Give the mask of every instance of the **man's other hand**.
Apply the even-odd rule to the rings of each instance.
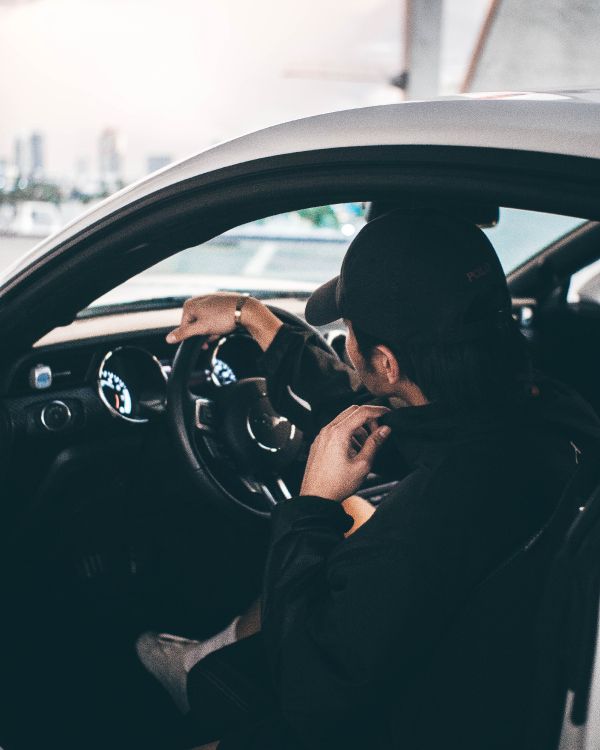
[[[386,407],[366,406],[352,406],[344,411],[329,424],[323,428],[311,446],[300,494],[316,496],[341,502],[356,492],[363,482],[370,470],[377,452],[390,433],[390,427],[378,427],[376,420],[390,410]]]

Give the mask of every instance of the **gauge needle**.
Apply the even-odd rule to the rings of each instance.
[[[116,407],[118,410],[120,406],[120,402],[119,395],[117,394],[115,394],[116,403]]]

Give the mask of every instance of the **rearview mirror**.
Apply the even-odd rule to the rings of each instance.
[[[499,218],[499,207],[494,205],[460,203],[451,201],[435,206],[430,202],[418,201],[408,204],[405,200],[401,202],[387,201],[376,201],[366,204],[366,220],[370,221],[388,212],[402,208],[427,208],[460,217],[482,228],[489,228],[497,225]]]

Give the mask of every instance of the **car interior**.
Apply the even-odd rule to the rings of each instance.
[[[0,365],[0,474],[3,551],[2,677],[5,695],[0,743],[5,747],[190,747],[194,733],[138,662],[133,645],[140,632],[150,629],[201,639],[218,631],[259,596],[268,538],[268,515],[273,504],[297,494],[308,445],[293,423],[294,414],[305,407],[300,394],[290,393],[283,433],[264,427],[265,414],[277,421],[261,371],[259,346],[243,331],[236,331],[202,349],[202,340],[189,340],[178,349],[166,343],[164,336],[180,322],[182,301],[197,290],[224,288],[217,279],[203,280],[200,272],[186,278],[187,289],[162,288],[157,258],[149,251],[146,297],[128,300],[119,279],[117,302],[104,295],[23,349],[13,348]],[[580,217],[561,217],[568,220],[509,259],[498,250],[508,274],[515,318],[531,344],[536,368],[573,386],[600,414],[600,351],[595,344],[600,334],[600,294],[594,280],[600,277],[600,223]],[[302,311],[311,288],[284,284],[296,278],[293,265],[311,264],[307,251],[296,260],[285,260],[276,283],[231,286],[260,297],[288,324],[306,329]],[[487,230],[492,241],[512,209],[487,204],[451,207]],[[315,332],[324,348],[346,361],[344,324],[340,322]],[[371,474],[361,494],[376,505],[398,478],[384,474]],[[207,252],[207,246],[185,245],[182,238],[165,264]],[[276,444],[277,451],[260,451],[239,437],[241,420],[269,447]],[[395,206],[393,200],[368,202],[363,222]],[[221,233],[208,250],[234,265]],[[347,243],[341,243],[327,262],[336,273]],[[503,241],[512,252],[520,237],[518,229]],[[537,222],[536,211],[523,211],[522,222]]]

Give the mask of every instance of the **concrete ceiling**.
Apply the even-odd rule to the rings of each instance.
[[[497,0],[492,7],[493,16],[471,78],[465,89],[471,91],[487,91],[533,89],[563,89],[573,87],[600,86],[600,17],[598,0]]]

